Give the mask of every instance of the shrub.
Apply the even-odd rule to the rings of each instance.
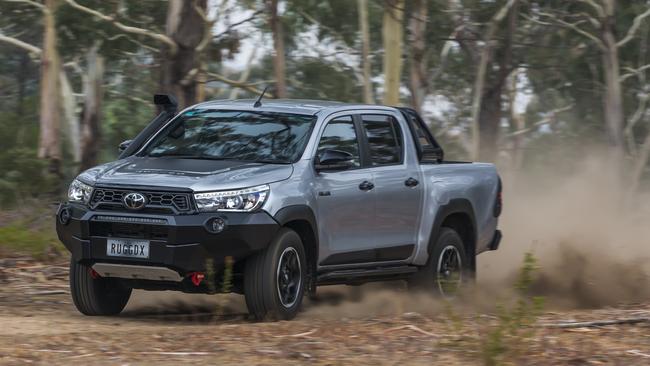
[[[517,297],[514,305],[508,306],[502,304],[498,306],[497,315],[498,323],[490,328],[483,341],[482,348],[482,354],[484,365],[498,365],[506,358],[516,358],[526,340],[532,337],[535,331],[534,325],[543,308],[544,301],[542,297],[531,296],[530,288],[534,280],[535,273],[538,269],[536,260],[532,253],[526,253],[514,288]]]

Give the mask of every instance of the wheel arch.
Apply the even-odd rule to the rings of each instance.
[[[436,215],[429,240],[428,251],[429,256],[430,256],[440,234],[442,228],[445,227],[455,230],[461,237],[466,254],[470,260],[471,269],[475,270],[476,266],[475,259],[477,236],[476,223],[474,211],[472,204],[466,199],[452,199],[445,205],[441,206]]]
[[[292,229],[299,235],[303,243],[309,268],[309,279],[310,287],[315,278],[319,251],[318,228],[314,212],[308,205],[293,205],[280,209],[274,217],[279,225]]]

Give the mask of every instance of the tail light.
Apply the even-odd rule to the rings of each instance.
[[[502,183],[500,177],[498,183],[498,188],[494,207],[493,212],[494,217],[499,217],[502,211],[503,204],[502,195]]]

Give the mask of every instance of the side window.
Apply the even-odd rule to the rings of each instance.
[[[363,130],[364,130],[367,138],[371,161],[373,166],[397,164],[401,163],[403,154],[402,141],[402,136],[399,124],[394,117],[386,115],[362,115]]]
[[[354,157],[353,162],[353,166],[358,167],[360,166],[360,151],[356,132],[352,117],[348,116],[336,118],[328,123],[324,130],[319,143],[317,154],[320,155],[322,151],[327,149],[343,151],[350,153]]]

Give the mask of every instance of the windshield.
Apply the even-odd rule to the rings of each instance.
[[[285,113],[256,112],[196,109],[184,113],[168,126],[147,145],[140,156],[159,157],[171,156],[180,158],[221,159],[269,163],[290,163],[298,160],[303,151],[316,118],[315,116],[309,116]]]

